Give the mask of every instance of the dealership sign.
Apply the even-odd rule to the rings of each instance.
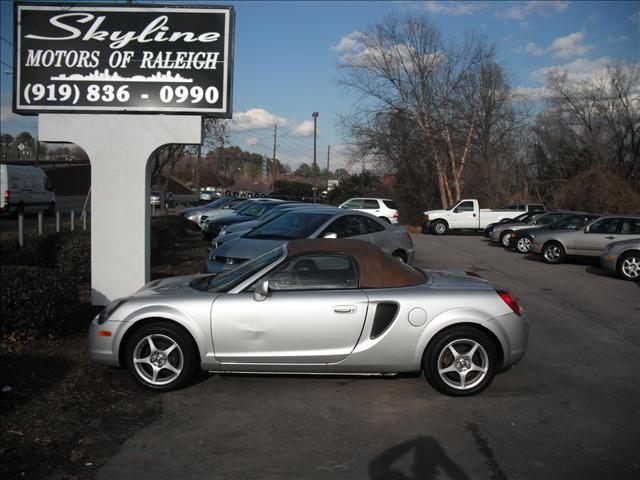
[[[64,112],[93,113],[188,113],[231,118],[231,101],[234,13],[232,7],[133,5],[16,3],[14,33],[14,93],[13,108],[16,113],[28,114]]]

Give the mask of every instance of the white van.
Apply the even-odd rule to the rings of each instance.
[[[38,167],[0,164],[0,213],[25,213],[43,211],[50,213],[55,212],[56,197],[49,180],[44,171]]]

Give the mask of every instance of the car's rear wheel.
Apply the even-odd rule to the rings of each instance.
[[[191,338],[184,330],[167,322],[153,322],[141,328],[132,335],[126,345],[125,358],[125,365],[135,380],[144,387],[156,391],[168,391],[183,387],[191,380],[197,368],[197,357]]]
[[[487,388],[494,378],[497,366],[498,358],[495,346],[489,337],[479,330],[469,327],[453,327],[437,335],[430,344],[423,359],[423,369],[430,384],[437,390],[447,395],[454,396],[468,396],[476,394]]]
[[[632,281],[640,279],[640,252],[628,252],[622,255],[621,255],[618,261],[618,268],[617,266],[618,273],[623,279]]]
[[[549,242],[543,246],[541,252],[543,260],[547,263],[552,264],[558,264],[564,262],[566,256],[564,249],[560,243],[556,242]]]
[[[501,234],[500,238],[500,242],[505,248],[509,248],[510,246],[510,239],[511,231],[506,231]]]
[[[443,221],[439,220],[434,222],[431,226],[431,230],[433,234],[438,235],[443,235],[447,233],[448,231],[448,225]]]
[[[527,236],[523,236],[518,239],[516,243],[516,248],[519,253],[525,254],[530,252],[531,250],[532,242],[531,238]]]

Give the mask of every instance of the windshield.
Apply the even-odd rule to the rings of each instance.
[[[540,213],[538,213],[529,218],[526,222],[526,224],[533,224],[541,217],[547,214],[543,212]]]
[[[261,239],[268,239],[289,240],[306,238],[319,228],[325,222],[334,215],[330,213],[290,212],[279,217],[255,229],[244,237],[246,238]]]
[[[200,278],[195,280],[191,284],[192,288],[214,292],[225,292],[237,285],[282,256],[283,252],[283,247],[279,246],[253,259],[241,264],[234,269],[226,271],[214,276]]]
[[[216,200],[206,205],[206,207],[211,208],[217,208],[231,201],[233,198],[228,197],[224,197]]]
[[[259,202],[247,208],[242,212],[243,214],[255,217],[259,217],[276,206],[278,203],[266,202]]]

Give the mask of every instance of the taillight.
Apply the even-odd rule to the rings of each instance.
[[[482,278],[480,274],[476,272],[470,271],[465,271],[465,274],[468,276],[479,278]]]
[[[397,211],[395,211],[392,216],[394,218],[399,218],[399,212]]]
[[[515,314],[520,315],[522,314],[522,309],[509,293],[505,291],[497,290],[497,293],[502,299],[511,309]]]
[[[516,232],[512,232],[510,235],[511,238],[516,238],[517,234]]]

